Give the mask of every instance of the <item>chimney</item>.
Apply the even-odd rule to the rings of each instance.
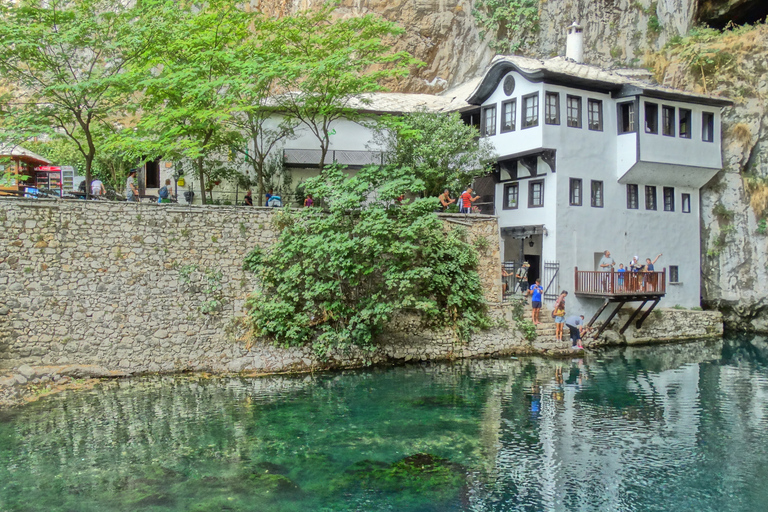
[[[567,29],[566,58],[578,63],[583,63],[583,27],[579,25],[575,20]]]

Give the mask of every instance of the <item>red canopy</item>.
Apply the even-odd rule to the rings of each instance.
[[[61,171],[61,167],[55,166],[40,166],[35,168],[36,172],[37,171],[58,172]]]

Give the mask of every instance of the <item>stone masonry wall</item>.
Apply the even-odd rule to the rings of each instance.
[[[24,365],[91,365],[127,373],[193,370],[238,371],[278,371],[326,366],[306,349],[279,349],[258,340],[248,340],[242,321],[244,300],[257,283],[241,268],[244,257],[254,246],[269,247],[277,237],[270,220],[275,211],[267,208],[215,207],[101,202],[9,199],[0,201],[0,369]],[[409,334],[386,340],[378,353],[336,354],[330,363],[339,367],[393,358],[402,359],[423,359],[492,354],[523,344],[517,334],[501,328],[480,335],[469,345],[457,345],[452,332],[426,333],[405,321],[398,329]],[[497,302],[500,294],[498,226],[494,217],[466,216],[445,216],[448,229],[463,224],[473,241],[482,236],[480,274],[489,302]]]

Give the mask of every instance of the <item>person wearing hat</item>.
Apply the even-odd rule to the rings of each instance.
[[[518,270],[515,276],[517,280],[518,288],[519,286],[520,291],[524,292],[528,290],[528,280],[527,276],[530,265],[526,260]]]
[[[130,202],[139,200],[138,199],[139,192],[135,185],[135,177],[137,172],[136,169],[131,169],[128,174],[125,192],[126,200]]]

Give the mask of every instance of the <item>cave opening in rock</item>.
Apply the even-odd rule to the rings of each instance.
[[[738,2],[725,12],[711,13],[711,16],[704,15],[701,21],[706,23],[713,28],[723,29],[731,22],[736,25],[753,24],[763,21],[768,17],[768,3],[764,0],[746,0],[748,1]]]

